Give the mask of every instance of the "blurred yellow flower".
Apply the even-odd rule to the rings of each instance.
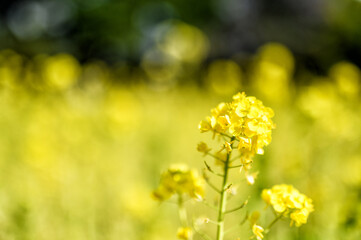
[[[206,56],[208,52],[209,45],[208,40],[206,36],[202,31],[195,27],[184,23],[179,21],[168,21],[163,25],[167,25],[168,29],[163,37],[159,42],[159,47],[163,52],[172,57],[178,60],[190,63],[197,63],[203,60]]]
[[[246,180],[249,185],[253,185],[254,184],[259,172],[257,172],[250,174],[250,173],[246,171],[245,176],[246,176]]]
[[[314,211],[312,200],[303,194],[302,194],[296,189],[291,185],[282,184],[280,185],[276,185],[269,189],[264,189],[261,195],[263,199],[268,205],[272,205],[276,212],[285,216],[289,216],[291,219],[291,226],[295,221],[296,226],[300,226],[306,223],[308,216],[310,212]]]
[[[152,194],[154,198],[161,201],[169,199],[173,194],[187,194],[191,197],[197,199],[202,199],[204,195],[204,178],[200,177],[197,171],[193,169],[191,171],[184,163],[179,165],[175,165],[170,167],[167,171],[162,174],[159,187]]]
[[[54,56],[47,58],[44,63],[43,74],[44,80],[52,87],[54,87],[60,90],[63,90],[69,87],[77,81],[80,75],[81,71],[81,67],[78,62],[73,56],[66,54],[59,54]]]
[[[339,62],[331,67],[329,74],[330,76],[335,82],[340,93],[346,95],[344,96],[353,97],[357,96],[360,90],[360,85],[359,83],[361,79],[361,73],[357,66],[351,63],[347,62]]]
[[[252,230],[257,239],[258,240],[260,240],[264,238],[264,235],[261,233],[264,231],[263,227],[260,226],[256,224],[255,223],[252,227]]]
[[[303,224],[307,223],[307,219],[309,214],[309,211],[305,208],[297,210],[290,214],[290,217],[292,221],[291,224],[293,223],[294,220],[296,226],[298,227],[302,225]]]
[[[197,151],[207,154],[211,149],[212,148],[209,148],[207,144],[203,142],[200,142],[197,146]]]
[[[210,88],[213,92],[219,95],[228,95],[233,94],[241,88],[242,72],[240,68],[237,63],[231,60],[219,60],[212,62],[209,66],[206,77],[206,83]]]
[[[278,43],[268,43],[260,48],[258,52],[251,77],[251,81],[254,88],[260,96],[261,96],[266,100],[273,103],[282,104],[289,102],[292,90],[292,82],[291,82],[294,66],[294,59],[292,54],[288,48]]]
[[[177,236],[178,238],[184,240],[190,240],[192,237],[192,229],[189,227],[180,227],[179,229],[178,227]]]

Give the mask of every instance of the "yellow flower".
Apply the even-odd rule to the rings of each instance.
[[[309,212],[306,208],[302,208],[304,209],[297,210],[290,214],[290,217],[293,222],[294,221],[296,226],[298,227],[302,225],[303,224],[307,223],[307,219],[309,214]],[[292,226],[292,221],[291,223]]]
[[[262,198],[267,204],[268,205],[270,204],[271,194],[272,196],[272,191],[269,189],[264,189],[262,192],[261,196]]]
[[[211,130],[211,126],[210,121],[206,121],[202,120],[199,124],[199,128],[202,133]]]
[[[282,184],[280,185],[276,185],[269,189],[264,189],[262,192],[262,198],[267,204],[272,206],[277,213],[282,214],[286,217],[290,216],[291,222],[291,226],[295,221],[295,225],[299,227],[307,222],[308,215],[314,210],[312,200],[305,195],[301,193],[291,185]]]
[[[258,240],[260,240],[264,238],[264,235],[261,233],[265,230],[260,226],[255,224],[252,226],[252,230],[257,239]]]
[[[229,142],[225,142],[224,145],[224,147],[229,154],[232,150],[232,145],[231,147],[232,143]]]
[[[233,101],[228,103],[221,103],[215,108],[211,110],[211,116],[209,116],[198,125],[201,132],[213,131],[216,134],[226,134],[238,140],[238,145],[234,148],[238,148],[242,156],[246,157],[248,159],[252,158],[255,154],[263,154],[263,148],[271,142],[271,135],[274,125],[271,119],[274,114],[272,109],[265,107],[261,101],[254,97],[247,97],[245,93],[239,93],[233,96]],[[230,145],[226,146],[227,151],[231,151]]]
[[[185,165],[175,165],[170,167],[167,171],[162,174],[160,184],[158,188],[152,194],[155,199],[161,201],[169,199],[173,194],[181,194],[186,193],[191,197],[197,199],[201,199],[204,195],[204,179],[200,177],[196,170],[191,170]]]
[[[188,240],[192,238],[192,229],[189,227],[180,227],[179,229],[178,227],[177,236],[178,238],[184,240]]]

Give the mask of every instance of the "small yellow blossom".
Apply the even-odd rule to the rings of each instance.
[[[225,150],[226,148],[227,153],[230,153],[232,150],[232,143],[228,142],[225,142],[224,145]]]
[[[207,154],[211,149],[212,148],[209,148],[207,144],[203,142],[200,142],[197,147],[197,150],[200,152]]]
[[[205,121],[203,120],[202,120],[199,125],[199,128],[201,132],[206,132],[212,129],[211,128],[210,120]]]
[[[191,170],[185,165],[175,165],[170,167],[167,171],[162,174],[159,187],[152,194],[154,198],[161,201],[169,199],[173,194],[181,194],[186,193],[191,197],[197,199],[202,199],[204,195],[204,179],[200,177],[196,170]]]
[[[264,235],[261,233],[264,231],[263,227],[262,227],[258,225],[255,224],[252,226],[252,230],[257,239],[258,240],[260,240],[264,238]]]
[[[295,225],[299,227],[307,222],[308,215],[314,210],[312,200],[300,192],[291,185],[282,184],[280,185],[276,185],[269,189],[264,189],[261,195],[263,199],[267,204],[272,206],[276,212],[285,216],[289,216],[292,221],[291,226],[295,221]]]
[[[178,238],[184,240],[190,240],[192,237],[192,229],[189,227],[180,227],[179,229],[178,227],[177,236]]]

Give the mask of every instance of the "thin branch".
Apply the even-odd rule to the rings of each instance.
[[[226,162],[222,159],[211,153],[207,152],[206,155],[212,156],[214,158],[224,163]]]
[[[207,217],[207,223],[211,223],[217,225],[221,224],[220,223],[209,219]]]
[[[277,221],[283,217],[283,215],[284,211],[283,213],[279,214],[267,227],[264,232],[267,233],[268,233],[270,229]]]
[[[204,163],[208,171],[218,176],[223,177],[224,177],[224,175],[219,173],[214,172],[211,168],[207,163],[205,160]]]
[[[214,190],[219,193],[221,193],[221,190],[220,190],[209,181],[208,178],[205,178],[205,180],[210,187]]]
[[[245,165],[241,164],[239,165],[231,166],[228,168],[236,168],[243,167]]]
[[[245,206],[248,204],[248,200],[246,200],[243,204],[237,207],[232,209],[225,212],[225,214],[231,213],[243,208]]]

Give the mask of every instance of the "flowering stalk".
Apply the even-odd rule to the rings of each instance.
[[[217,221],[213,221],[207,218],[206,223],[215,223],[217,227],[216,240],[223,240],[226,233],[234,229],[234,227],[225,231],[225,216],[243,208],[248,203],[248,199],[237,207],[227,210],[227,194],[231,189],[229,182],[229,170],[235,168],[241,168],[246,180],[249,185],[254,185],[258,172],[251,172],[254,155],[263,154],[265,148],[271,141],[271,134],[274,127],[272,120],[274,114],[272,109],[264,106],[262,102],[254,97],[248,97],[243,93],[239,93],[233,96],[233,101],[229,103],[221,103],[215,108],[211,110],[211,115],[199,123],[200,132],[213,132],[213,138],[217,136],[225,141],[220,149],[212,152],[206,143],[200,142],[196,148],[206,156],[214,157],[214,165],[222,167],[223,172],[217,172],[205,161],[205,170],[218,177],[222,177],[222,184],[220,189],[215,186],[204,172],[203,179],[198,175],[197,171],[188,169],[185,165],[173,166],[162,174],[160,185],[153,193],[153,197],[161,201],[167,200],[174,194],[178,195],[178,203],[181,226],[178,230],[177,237],[183,240],[192,240],[192,229],[188,226],[186,210],[184,206],[183,196],[188,196],[194,199],[202,200],[204,204],[218,210],[218,216]],[[282,184],[274,186],[270,189],[264,189],[262,193],[263,200],[275,210],[278,214],[265,230],[259,223],[260,213],[256,211],[249,216],[246,212],[246,217],[237,227],[249,221],[251,230],[257,240],[262,240],[272,226],[283,217],[291,219],[291,227],[294,223],[298,227],[307,222],[308,215],[313,211],[312,200],[289,185]],[[204,198],[204,181],[220,195],[218,207],[210,205]],[[199,230],[197,226],[193,224],[195,232],[207,240],[212,240],[207,234]],[[232,151],[238,151],[237,157],[231,159]],[[233,164],[238,159],[239,163]]]
[[[267,234],[270,230],[272,226],[282,218],[283,214],[279,214],[279,215],[275,217],[273,221],[271,222],[270,223],[267,227],[268,228],[264,229],[264,233]]]
[[[222,189],[220,195],[220,200],[218,212],[218,217],[217,236],[217,240],[223,240],[224,234],[224,217],[226,210],[226,203],[227,201],[226,190],[228,178],[229,164],[232,152],[231,151],[227,153],[227,155],[226,160],[224,164],[224,174],[223,178]],[[232,137],[231,142],[235,139],[233,138]],[[231,146],[232,147],[233,143]]]
[[[178,194],[178,206],[180,222],[182,227],[188,227],[187,218],[187,214],[186,210],[184,206],[184,202],[183,199],[182,194]]]

